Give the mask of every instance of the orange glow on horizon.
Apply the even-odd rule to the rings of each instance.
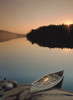
[[[64,48],[62,51],[65,53],[69,53],[73,50],[72,49]]]
[[[68,21],[64,23],[68,26],[70,26],[71,23],[72,25],[72,22]]]

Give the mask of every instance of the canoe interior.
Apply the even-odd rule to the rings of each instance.
[[[63,76],[64,71],[59,71],[61,72],[56,72],[57,75],[61,77]]]
[[[32,84],[32,85],[37,86],[44,86],[50,84],[51,84],[60,80],[60,79],[63,75],[63,71],[59,71],[61,72],[57,72],[52,74],[48,74],[42,78],[41,78]]]

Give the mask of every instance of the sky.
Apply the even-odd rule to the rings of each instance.
[[[26,34],[30,31],[32,30],[30,29],[35,29],[41,26],[46,26],[52,24],[64,24],[62,23],[68,24],[72,24],[73,22],[73,0],[0,0],[0,30],[5,30],[13,32]]]

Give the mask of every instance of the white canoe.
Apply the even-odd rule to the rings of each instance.
[[[44,90],[49,89],[56,86],[57,85],[62,81],[63,77],[63,72],[65,71],[61,71],[54,73],[45,75],[45,76],[39,79],[32,83],[30,90],[30,93],[32,93]]]

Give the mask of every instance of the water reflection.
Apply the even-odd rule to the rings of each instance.
[[[8,41],[14,39],[18,38],[22,38],[26,36],[25,35],[14,33],[2,30],[0,30],[0,42]]]
[[[36,44],[32,45],[29,41],[26,40],[28,39],[22,38],[24,39],[20,39],[12,40],[8,42],[6,42],[0,43],[0,74],[2,77],[6,76],[7,78],[11,80],[15,80],[19,82],[20,83],[31,83],[33,82],[40,77],[44,76],[46,74],[56,72],[60,70],[64,70],[64,80],[62,88],[63,89],[71,91],[73,91],[73,49],[69,49],[71,50],[67,52],[66,49],[62,49],[54,48],[56,49],[52,48],[54,49],[40,47]]]

